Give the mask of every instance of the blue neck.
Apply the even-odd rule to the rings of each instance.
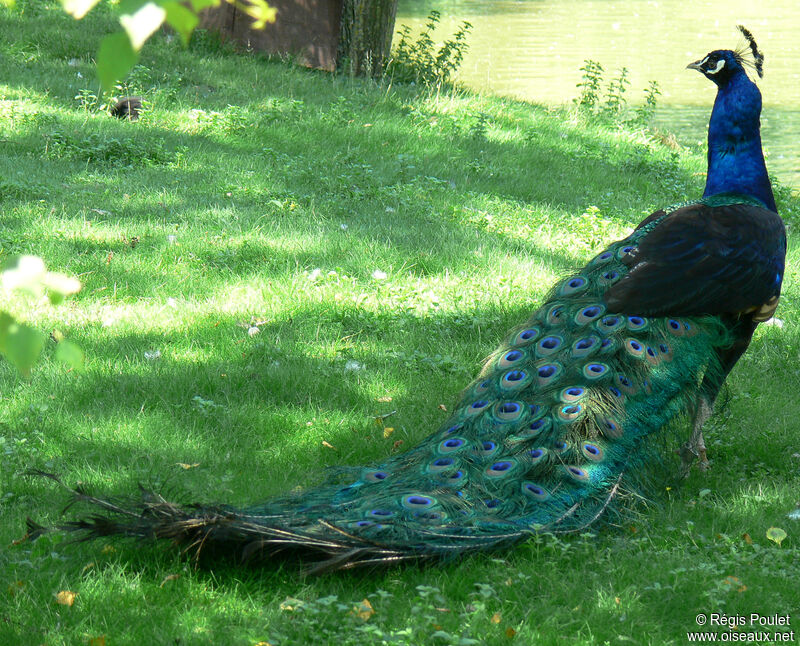
[[[755,197],[771,210],[777,212],[773,194],[763,155],[760,134],[761,95],[757,86],[741,71],[734,74],[718,91],[710,119],[708,135],[708,169],[706,185],[703,197],[709,197],[721,193],[738,193]]]

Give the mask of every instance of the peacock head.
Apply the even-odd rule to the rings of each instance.
[[[724,87],[731,79],[739,74],[746,74],[744,67],[749,67],[755,70],[759,77],[763,77],[763,64],[764,56],[759,50],[752,33],[743,26],[739,25],[737,27],[746,40],[746,44],[736,50],[715,50],[709,53],[702,59],[688,65],[687,69],[694,69],[702,73],[719,87]]]

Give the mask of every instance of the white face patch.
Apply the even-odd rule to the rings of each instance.
[[[721,60],[718,60],[715,68],[707,70],[708,75],[709,74],[715,74],[719,72],[724,66],[725,64],[725,60],[723,59],[719,59]]]

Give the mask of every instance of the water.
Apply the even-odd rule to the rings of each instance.
[[[735,48],[744,42],[734,25],[743,24],[751,30],[765,56],[765,77],[758,82],[763,94],[762,136],[770,172],[793,189],[800,190],[800,50],[800,6],[797,1],[709,0],[630,0],[623,2],[596,0],[399,0],[397,27],[406,23],[417,33],[431,9],[441,11],[442,19],[434,37],[438,42],[449,38],[465,19],[474,25],[468,39],[469,47],[457,79],[469,87],[547,104],[566,104],[576,98],[584,59],[598,60],[606,71],[605,80],[616,77],[623,66],[629,68],[631,84],[626,94],[630,104],[641,103],[649,80],[657,80],[662,93],[656,114],[656,126],[675,133],[681,144],[703,143],[716,88],[698,72],[685,69],[687,64],[702,57],[712,49]]]

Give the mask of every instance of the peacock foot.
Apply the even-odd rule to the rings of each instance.
[[[683,478],[687,477],[692,465],[697,458],[698,460],[698,468],[702,471],[708,471],[711,467],[707,457],[707,451],[701,435],[698,441],[694,443],[690,440],[684,443],[676,452],[681,457],[681,474]]]

